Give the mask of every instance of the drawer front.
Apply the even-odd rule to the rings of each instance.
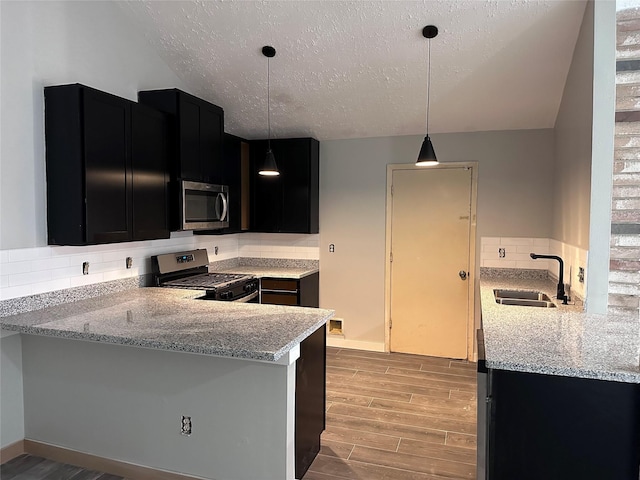
[[[261,286],[263,290],[273,290],[293,292],[297,293],[298,289],[298,281],[293,279],[283,279],[267,278],[263,278],[261,282]]]
[[[297,294],[288,293],[284,293],[264,292],[263,290],[261,298],[261,303],[264,304],[284,305],[297,306],[298,304],[298,298]]]

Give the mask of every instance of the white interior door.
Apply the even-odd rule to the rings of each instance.
[[[391,351],[453,358],[467,358],[467,338],[469,315],[469,278],[472,186],[472,171],[469,167],[392,170],[390,289],[390,347]]]

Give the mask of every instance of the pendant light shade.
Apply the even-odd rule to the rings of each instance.
[[[267,111],[268,115],[268,146],[264,161],[258,172],[260,175],[267,176],[278,176],[279,172],[277,166],[274,155],[271,148],[270,141],[271,134],[270,133],[270,68],[269,59],[275,56],[276,50],[271,46],[265,46],[261,49],[263,54],[267,59],[268,69],[267,73],[268,87],[267,89],[268,105]]]
[[[416,164],[418,166],[426,166],[439,164],[431,141],[428,135],[424,139],[419,154]]]
[[[265,157],[264,161],[258,173],[264,176],[278,176],[279,173],[273,152],[272,152],[271,148],[268,148]]]
[[[430,77],[431,73],[430,58],[431,39],[438,35],[438,28],[432,25],[428,25],[423,28],[423,36],[428,39],[428,75],[427,94],[426,117],[426,135],[423,141],[416,163],[417,166],[426,166],[439,164],[429,135],[429,117],[430,95],[430,87],[431,81]]]

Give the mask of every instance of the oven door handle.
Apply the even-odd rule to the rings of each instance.
[[[235,302],[245,303],[250,301],[258,297],[258,291],[256,291],[252,293],[243,297],[233,300]]]

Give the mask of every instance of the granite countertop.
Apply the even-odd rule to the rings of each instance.
[[[197,300],[204,292],[191,290],[154,288],[150,287],[130,290],[0,318],[0,328],[24,333],[202,354],[255,360],[276,361],[325,323],[333,314],[333,310],[256,304]]]
[[[484,332],[486,364],[489,368],[633,383],[640,383],[640,318],[632,316],[588,314],[584,312],[582,306],[572,305],[565,306],[554,300],[558,308],[547,308],[501,305],[495,302],[493,288],[542,291],[554,299],[557,285],[549,280],[526,278],[511,278],[505,277],[481,278],[482,323]]]
[[[239,265],[239,266],[220,268],[210,267],[210,272],[223,273],[246,274],[254,275],[259,278],[277,278],[300,279],[312,274],[319,272],[319,268],[289,267],[263,266]]]

